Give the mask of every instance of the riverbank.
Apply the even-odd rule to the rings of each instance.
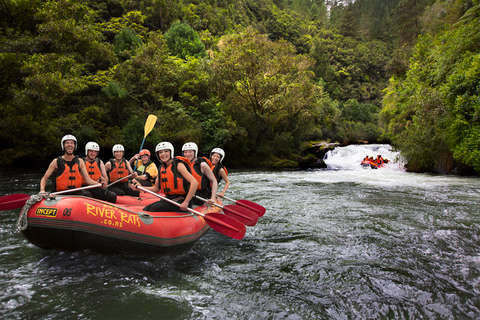
[[[301,169],[325,169],[329,167],[324,160],[326,154],[336,149],[351,146],[388,145],[390,144],[369,144],[368,142],[352,144],[338,143],[332,143],[324,141],[312,142],[305,145],[302,155],[292,157],[288,159],[282,159],[274,158],[263,161],[264,167],[282,169],[280,168]],[[407,172],[420,173],[433,173],[447,175],[474,176],[480,176],[473,168],[466,165],[459,161],[454,160],[452,154],[445,154],[430,165],[428,170],[424,169],[414,161],[408,162],[399,154],[399,158],[397,162],[401,162],[401,166],[403,166]],[[366,154],[361,157],[362,159],[367,155],[375,157],[377,154]]]

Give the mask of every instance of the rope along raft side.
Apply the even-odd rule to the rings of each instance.
[[[38,202],[45,198],[49,195],[45,195],[37,194],[36,195],[32,195],[29,200],[27,200],[25,205],[23,207],[18,220],[16,224],[17,230],[21,231],[25,230],[28,226],[27,217],[28,212],[33,205]]]

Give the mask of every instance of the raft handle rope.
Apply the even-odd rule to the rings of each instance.
[[[19,231],[23,231],[23,230],[27,229],[28,225],[27,216],[30,209],[34,204],[44,199],[50,198],[54,199],[56,197],[49,194],[43,193],[39,193],[41,194],[36,194],[31,196],[29,200],[27,200],[20,214],[19,218],[16,223],[16,226]]]

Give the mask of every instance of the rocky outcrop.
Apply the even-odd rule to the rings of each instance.
[[[310,144],[307,148],[308,156],[299,161],[299,166],[303,169],[316,169],[327,168],[327,166],[323,160],[324,157],[327,152],[333,150],[337,147],[346,145],[338,143],[319,142]]]

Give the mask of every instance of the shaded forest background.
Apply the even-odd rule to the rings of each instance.
[[[157,124],[146,140],[145,147],[152,151],[159,141],[171,141],[178,151],[186,141],[194,141],[200,146],[200,154],[207,155],[213,147],[222,147],[226,152],[226,163],[230,166],[270,166],[297,167],[299,162],[315,158],[306,151],[309,144],[315,141],[354,143],[361,141],[392,143],[407,159],[411,170],[449,172],[461,166],[480,173],[480,56],[479,3],[475,0],[365,0],[348,1],[318,0],[136,0],[88,0],[78,1],[2,0],[0,8],[0,166],[36,165],[43,166],[60,153],[60,138],[66,134],[74,134],[79,142],[79,154],[83,156],[83,148],[88,141],[97,141],[101,147],[100,157],[105,160],[111,156],[111,147],[119,142],[127,148],[127,158],[137,152],[144,135],[143,127],[148,114],[158,115]]]

